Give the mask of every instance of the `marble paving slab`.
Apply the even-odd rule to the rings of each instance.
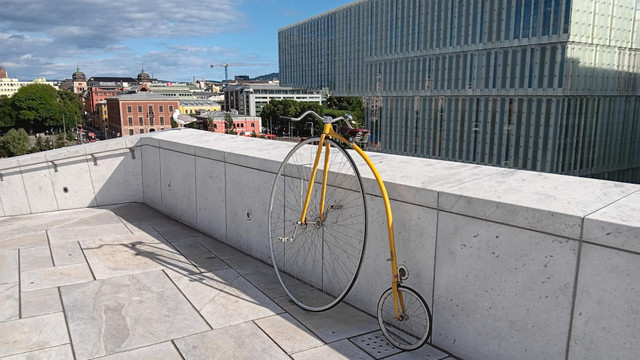
[[[227,245],[220,241],[202,234],[198,236],[197,235],[196,240],[211,251],[220,258],[224,260],[236,257],[242,257],[247,256],[239,251]]]
[[[228,283],[230,286],[217,294],[202,308],[200,312],[213,328],[220,328],[260,318],[274,315],[283,312],[281,308],[269,298],[252,285],[243,277],[239,277]]]
[[[296,353],[320,346],[324,345],[324,343],[290,315],[286,314],[277,315],[261,319],[255,320],[256,324],[274,341],[284,350],[289,354]]]
[[[291,315],[308,328],[325,342],[328,343],[374,331],[379,329],[377,319],[343,302],[331,309],[323,312],[312,312],[306,311],[297,306],[287,297],[282,297],[274,300],[281,306]]]
[[[0,251],[6,250],[21,249],[33,247],[45,246],[49,243],[46,236],[46,232],[42,231],[24,235],[19,235],[14,237],[4,238],[0,239]]]
[[[89,226],[66,228],[57,228],[49,230],[48,233],[50,244],[70,241],[76,241],[94,238],[100,238],[112,236],[125,235],[131,234],[131,231],[121,222],[118,224],[109,224]]]
[[[67,330],[63,313],[56,313],[52,314],[7,322],[0,322],[0,357],[28,352],[69,343]]]
[[[0,284],[0,322],[4,321],[17,320],[19,317],[19,291],[17,281],[12,283]]]
[[[100,279],[168,268],[180,273],[195,273],[199,272],[190,262],[174,249],[143,235],[133,234],[129,236],[110,239],[80,241],[81,246],[90,265],[97,279]]]
[[[352,343],[347,340],[342,340],[319,347],[295,354],[292,356],[294,360],[318,360],[322,359],[343,360],[369,360],[374,359],[367,354]]]
[[[80,247],[78,242],[64,242],[62,243],[55,243],[50,246],[53,259],[55,266],[77,264],[86,263],[85,258],[83,253]]]
[[[64,345],[62,345],[44,349],[15,355],[4,358],[1,360],[69,360],[73,359],[73,355],[71,347],[68,343]]]
[[[0,284],[9,283],[18,281],[18,250],[9,250],[5,251],[0,251]]]
[[[67,316],[73,345],[77,359],[87,359],[116,353],[206,331],[210,328],[163,272],[155,271],[100,280],[87,283],[61,287],[62,302]]]
[[[59,292],[57,287],[50,288],[32,291],[26,291],[21,293],[21,302],[22,318],[38,316],[62,311],[62,306],[60,302]]]
[[[237,360],[272,359],[276,360],[281,359],[291,359],[257,326],[253,322],[248,322],[221,329],[214,330],[180,339],[174,341],[179,350],[183,355],[185,359],[209,359],[213,360],[218,359],[223,360],[232,359]]]
[[[53,264],[50,247],[49,248],[48,244],[44,246],[25,249],[20,249],[20,271],[22,272],[53,267]]]
[[[202,272],[211,272],[228,268],[230,267],[222,260],[194,239],[191,240],[176,242],[172,244],[180,253],[188,259]]]
[[[85,282],[94,280],[89,268],[86,263],[81,264],[77,264],[34,270],[22,273],[20,281],[21,283],[21,291],[30,291],[54,287]]]
[[[147,347],[140,348],[102,357],[101,356],[100,360],[157,360],[161,359],[164,360],[181,360],[183,359],[171,342],[164,342],[159,344],[151,345]]]

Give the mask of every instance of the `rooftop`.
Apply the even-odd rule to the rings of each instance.
[[[386,184],[391,201],[399,261],[411,270],[406,284],[416,290],[432,308],[433,336],[423,349],[402,354],[380,342],[375,315],[379,296],[390,286],[385,216],[375,180],[361,159],[354,159],[360,170],[367,199],[367,245],[361,270],[346,300],[328,313],[302,312],[285,298],[270,263],[268,214],[270,190],[280,163],[295,144],[185,129],[161,131],[0,160],[0,358],[110,359],[135,358],[339,358],[439,359],[443,358],[508,360],[561,359],[636,359],[640,349],[640,220],[640,185],[377,153],[369,153]]]

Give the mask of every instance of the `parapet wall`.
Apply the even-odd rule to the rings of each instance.
[[[640,186],[564,176],[374,153],[370,156],[380,171],[392,201],[399,261],[409,267],[410,277],[405,284],[419,291],[433,309],[433,344],[465,359],[636,359],[640,349],[640,244]],[[141,201],[191,226],[256,257],[268,262],[268,206],[271,186],[279,163],[294,144],[188,130],[174,130],[0,160],[0,200],[3,216]],[[373,314],[379,297],[390,283],[385,213],[376,183],[362,161],[358,160],[368,195],[369,235],[362,271],[346,301]]]

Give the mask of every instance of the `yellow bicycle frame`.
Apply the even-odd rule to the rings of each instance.
[[[401,294],[398,290],[398,286],[399,280],[398,275],[392,213],[389,198],[385,187],[380,175],[372,162],[366,154],[357,144],[353,143],[334,131],[331,124],[325,123],[320,139],[311,174],[309,185],[300,219],[301,224],[306,223],[306,217],[318,168],[323,147],[326,147],[324,163],[324,169],[328,169],[330,145],[327,141],[325,146],[325,140],[327,137],[337,139],[351,146],[365,161],[374,175],[380,189],[384,202],[387,218],[390,253],[393,280],[392,283],[392,288],[396,318],[402,321],[399,309],[399,304],[403,315],[405,312],[405,305]],[[326,193],[328,171],[324,171],[321,194],[320,205],[320,221],[324,220],[325,197]]]

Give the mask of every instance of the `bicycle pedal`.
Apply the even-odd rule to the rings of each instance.
[[[293,238],[291,237],[279,237],[278,240],[282,242],[293,242]]]

